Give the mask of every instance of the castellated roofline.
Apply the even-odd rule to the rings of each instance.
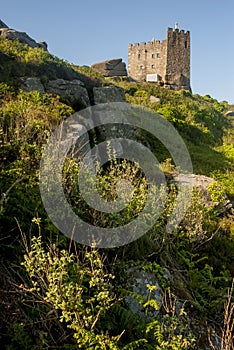
[[[143,47],[150,44],[154,45],[155,44],[159,44],[157,45],[164,43],[166,39],[161,41],[153,38],[152,40],[146,43],[147,42],[135,43],[134,44],[130,43],[128,45],[129,49],[133,48],[137,48],[138,46],[139,50],[141,48],[145,48]],[[190,35],[190,31],[186,31],[182,29],[181,30],[177,29],[175,29],[168,27],[167,32],[169,34],[174,32],[180,34],[187,36],[189,36]]]
[[[168,27],[167,32],[175,32],[181,34],[189,35],[190,33],[190,31],[186,31],[182,29],[181,30]]]
[[[136,43],[132,44],[128,44],[128,48],[131,49],[140,48],[138,49],[145,48],[146,46],[153,45],[151,46],[156,45],[160,45],[166,41],[167,40],[162,40],[162,41],[154,39],[150,40],[152,41],[146,42]]]

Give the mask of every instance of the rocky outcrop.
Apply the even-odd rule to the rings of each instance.
[[[42,48],[45,50],[47,50],[47,44],[44,42],[37,43],[35,40],[30,37],[24,32],[20,32],[13,29],[5,28],[0,28],[0,36],[4,38],[5,39],[14,40],[18,40],[20,43],[25,44],[33,48],[36,47]]]
[[[90,102],[87,90],[82,82],[78,80],[74,80],[70,81],[62,79],[58,79],[54,80],[50,80],[46,88],[46,92],[47,92],[58,95],[67,103],[73,106],[86,107],[90,105]]]
[[[127,76],[126,65],[122,60],[121,58],[117,58],[117,59],[106,60],[106,61],[96,63],[91,66],[92,69],[97,72],[102,74],[107,77],[122,76]]]
[[[114,85],[109,85],[111,86],[99,87],[95,87],[93,88],[94,102],[96,104],[104,103],[117,102],[124,102],[125,100],[125,94],[123,89]]]
[[[20,77],[20,88],[26,91],[37,91],[41,93],[45,93],[46,92],[54,94],[59,95],[64,102],[74,107],[84,108],[90,105],[90,101],[88,93],[84,83],[76,79],[71,81],[62,79],[50,80],[45,88],[38,77]],[[93,97],[95,104],[107,103],[116,102],[125,102],[125,96],[124,91],[122,88],[112,85],[111,86],[99,87],[93,87]]]
[[[48,45],[45,41],[41,41],[37,43],[37,46],[40,48],[42,48],[46,51],[48,51]]]
[[[226,117],[233,117],[234,115],[234,111],[230,110],[231,111],[227,111],[225,114]]]
[[[21,84],[20,86],[22,90],[27,91],[37,91],[41,93],[45,93],[45,90],[43,85],[40,80],[40,78],[34,77],[23,77],[19,79]]]
[[[4,22],[0,20],[0,28],[8,28],[8,27]]]
[[[154,274],[146,271],[135,268],[130,268],[127,272],[128,278],[127,282],[130,289],[136,296],[138,295],[139,297],[126,296],[125,300],[128,305],[129,309],[135,314],[141,316],[144,320],[146,317],[145,311],[142,305],[147,302],[149,298],[155,301],[155,308],[150,307],[147,314],[147,318],[155,318],[159,313],[162,305],[163,293],[161,288],[157,281],[157,280]]]
[[[171,182],[184,187],[193,185],[192,186],[201,192],[202,196],[201,200],[205,206],[210,207],[215,207],[219,214],[229,213],[229,212],[233,213],[233,209],[231,201],[227,197],[225,193],[220,190],[219,200],[217,201],[213,198],[212,193],[212,189],[210,186],[212,183],[218,191],[219,190],[219,186],[215,179],[208,177],[204,175],[188,174],[181,174],[177,176],[173,176]]]
[[[192,184],[194,187],[198,187],[204,191],[206,192],[208,187],[210,184],[211,183],[216,181],[212,178],[208,177],[204,175],[188,174],[181,174],[178,176],[174,176],[173,178],[173,182],[183,186],[190,185]]]
[[[47,43],[43,41],[42,41],[38,43],[24,32],[16,31],[18,30],[11,29],[3,22],[0,19],[0,36],[4,38],[4,39],[13,40],[18,40],[20,43],[25,44],[33,48],[36,47],[42,48],[45,50],[47,50]]]

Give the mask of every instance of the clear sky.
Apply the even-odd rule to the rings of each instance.
[[[191,84],[193,93],[198,93],[202,95],[209,94],[220,101],[225,99],[230,103],[234,103],[234,0],[120,0],[116,1],[96,0],[42,0],[38,1],[28,0],[2,1],[0,18],[10,27],[25,32],[37,41],[43,40],[47,42],[49,51],[55,55],[77,65],[90,65],[96,62],[112,58],[122,58],[127,64],[127,57],[128,43],[145,42],[149,41],[154,37],[159,40],[165,39],[167,27],[174,27],[175,22],[179,23],[179,29],[190,30],[191,34]]]

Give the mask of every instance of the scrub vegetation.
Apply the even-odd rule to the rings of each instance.
[[[233,120],[224,114],[233,107],[224,101],[220,102],[208,95],[202,96],[185,91],[170,91],[149,83],[141,84],[125,81],[113,81],[93,72],[89,67],[76,67],[38,48],[33,49],[16,41],[0,40],[0,179],[1,183],[0,204],[0,248],[1,254],[0,277],[0,348],[9,350],[24,349],[70,349],[155,350],[206,349],[233,350],[234,313],[233,296],[234,260],[234,226],[232,209],[225,211],[220,210],[225,194],[230,201],[234,201],[234,171]],[[141,238],[123,247],[107,249],[99,249],[83,246],[65,237],[51,222],[43,206],[39,189],[39,164],[44,147],[52,131],[64,120],[74,112],[71,106],[61,102],[59,96],[22,91],[19,82],[21,76],[39,76],[44,85],[51,79],[80,79],[89,82],[89,87],[116,84],[124,89],[127,102],[151,109],[161,115],[174,125],[186,143],[193,163],[194,173],[212,177],[218,181],[209,187],[212,203],[206,205],[203,192],[194,188],[191,204],[182,222],[173,232],[167,234],[165,228],[177,195],[177,186],[172,183],[168,184],[166,203],[162,214],[153,227]],[[66,159],[63,180],[67,198],[81,217],[93,224],[105,227],[114,227],[124,224],[139,214],[147,198],[147,181],[137,165],[130,162],[111,160],[97,173],[99,194],[108,201],[116,200],[116,183],[120,177],[131,182],[134,189],[134,194],[128,206],[120,213],[115,213],[108,216],[93,212],[82,199],[75,185],[80,163],[73,159]],[[162,306],[153,297],[153,292],[159,288],[155,285],[147,284],[148,294],[146,299],[131,290],[128,279],[128,268],[133,268],[153,274],[161,287]],[[168,180],[178,171],[166,148],[150,135],[143,131],[135,136],[150,147],[157,157]],[[132,313],[126,300],[129,295],[141,304],[144,316]],[[159,102],[151,102],[150,96],[158,97]],[[149,317],[155,310],[159,310],[156,317]]]

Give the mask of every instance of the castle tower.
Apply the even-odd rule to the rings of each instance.
[[[168,27],[166,39],[161,42],[154,39],[147,43],[128,44],[128,75],[135,80],[141,82],[150,81],[174,90],[186,89],[191,91],[190,84],[190,31],[178,30],[178,24],[176,23],[175,29],[169,28]]]

